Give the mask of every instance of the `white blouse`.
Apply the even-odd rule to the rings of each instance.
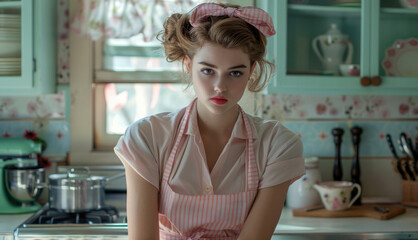
[[[229,140],[218,159],[211,172],[209,172],[206,161],[205,151],[198,128],[196,103],[191,112],[189,123],[184,133],[188,136],[178,154],[183,156],[182,160],[175,162],[169,183],[172,189],[177,193],[193,195],[210,194],[225,194],[245,191],[246,178],[245,173],[245,159],[246,137],[245,127],[241,115],[238,117]],[[165,164],[168,158],[174,143],[185,108],[173,113],[162,113],[144,118],[137,121],[130,126],[119,140],[114,150],[124,165],[128,164],[143,178],[159,189]],[[260,180],[258,189],[274,186],[289,180],[294,180],[305,174],[304,159],[302,155],[303,149],[300,137],[285,127],[279,121],[267,120],[247,114],[250,123],[254,134],[254,152],[257,159],[257,164]]]

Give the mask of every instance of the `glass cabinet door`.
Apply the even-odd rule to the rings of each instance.
[[[417,90],[418,81],[418,6],[416,1],[400,0],[381,0],[372,2],[372,15],[373,19],[372,26],[372,42],[377,44],[371,44],[371,77],[380,77],[382,81],[382,87],[386,87],[392,91],[401,93],[406,90],[401,87],[405,87]]]
[[[321,94],[325,92],[335,94],[343,94],[349,92],[357,91],[360,85],[361,77],[369,73],[369,47],[370,37],[369,33],[370,9],[370,2],[358,0],[288,0],[286,1],[266,1],[260,6],[272,14],[274,23],[278,32],[274,39],[269,39],[269,59],[273,60],[276,65],[276,71],[268,90],[273,93]]]
[[[32,87],[33,61],[33,25],[32,16],[33,12],[32,5],[33,5],[32,1],[0,1],[0,88],[6,89],[27,88]]]
[[[361,33],[361,1],[327,1],[321,0],[299,1],[294,0],[288,2],[287,9],[287,24],[286,39],[287,43],[286,66],[286,75],[300,75],[339,76],[360,76],[360,67],[362,42]],[[346,66],[353,63],[356,66]]]

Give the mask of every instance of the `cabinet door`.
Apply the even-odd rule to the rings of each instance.
[[[387,94],[406,95],[418,95],[418,13],[417,8],[409,8],[405,5],[401,4],[403,2],[408,3],[408,1],[401,1],[381,0],[379,1],[372,1],[372,13],[371,34],[372,38],[371,51],[371,77],[380,77],[382,82],[378,92]]]
[[[52,93],[55,91],[57,58],[56,57],[57,48],[56,25],[57,19],[56,11],[57,5],[57,0],[23,0],[19,1],[0,1],[0,46],[2,43],[2,39],[12,38],[19,39],[21,48],[19,49],[17,57],[11,57],[8,55],[2,55],[0,49],[0,96],[14,95],[36,95],[48,93]],[[20,29],[16,28],[8,19],[10,15],[19,17],[20,21],[14,21],[19,23]],[[5,38],[1,33],[5,33],[11,31],[20,33],[18,38],[15,34],[7,34]],[[15,72],[7,72],[3,69],[13,69]]]
[[[276,70],[268,89],[269,93],[324,94],[332,95],[339,94],[354,95],[361,94],[398,95],[417,94],[417,84],[413,77],[387,77],[382,66],[382,62],[385,49],[382,45],[393,44],[394,39],[409,36],[415,36],[418,30],[415,26],[417,13],[416,9],[389,9],[381,6],[380,0],[376,1],[354,0],[350,1],[336,0],[290,0],[286,1],[260,1],[259,5],[272,15],[278,34],[272,38],[268,40],[268,58],[276,64]],[[340,32],[348,36],[348,40],[352,45],[352,64],[358,65],[360,71],[349,71],[349,76],[343,75],[341,69],[330,71],[329,60],[336,59],[335,64],[345,64],[348,56],[348,46],[338,48],[344,53],[335,54],[335,48],[331,47],[329,38],[323,37],[314,44],[312,43],[318,36],[325,35],[330,28],[331,24],[336,24]],[[314,49],[314,45],[318,46],[318,55]],[[392,0],[386,2],[398,2]]]
[[[0,39],[0,67],[0,95],[9,95],[17,92],[21,89],[28,89],[32,88],[33,82],[33,8],[33,1],[2,1],[0,4],[0,32],[2,33]]]

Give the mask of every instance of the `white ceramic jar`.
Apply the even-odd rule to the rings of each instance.
[[[306,174],[292,184],[289,187],[286,199],[286,205],[291,208],[303,208],[316,206],[321,204],[320,196],[313,186],[321,182],[321,177],[319,169],[319,161],[317,157],[305,157],[305,162]]]

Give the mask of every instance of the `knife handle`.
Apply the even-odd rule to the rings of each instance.
[[[411,170],[415,177],[415,179],[416,179],[418,175],[418,171],[416,161],[412,160],[409,160],[409,166]]]
[[[401,176],[402,180],[408,180],[408,179],[405,174],[400,163],[400,160],[394,159],[393,158],[392,163],[393,167],[395,172],[399,174]]]
[[[412,156],[414,161],[417,161],[418,159],[418,157],[416,151],[414,149],[413,144],[411,138],[406,138],[406,142],[409,149],[410,149],[411,153]]]
[[[399,158],[396,152],[392,139],[390,134],[386,134],[386,139],[391,152],[392,152],[392,153],[394,157],[394,158],[398,160]]]
[[[406,158],[407,159],[402,159],[401,161],[401,165],[404,171],[405,173],[406,171],[409,180],[415,181],[415,176],[413,172],[411,171],[409,163],[410,160]]]

